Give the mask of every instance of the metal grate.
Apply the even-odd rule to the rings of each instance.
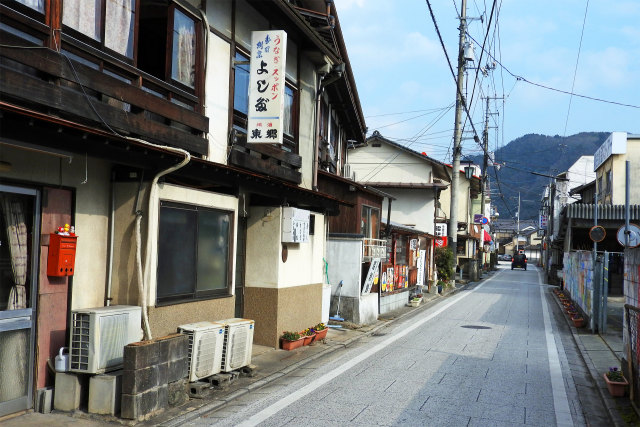
[[[70,353],[70,365],[71,369],[83,370],[87,370],[89,365],[90,332],[90,313],[77,313],[73,312],[73,328]]]
[[[626,328],[624,336],[624,342],[626,350],[627,366],[628,374],[630,385],[630,399],[638,406],[637,396],[638,398],[637,386],[640,382],[640,373],[639,369],[640,363],[640,309],[625,303],[624,307],[626,324]]]
[[[197,357],[195,367],[195,374],[200,378],[208,376],[212,374],[213,367],[214,363],[217,334],[214,331],[201,333],[200,340],[198,347]]]

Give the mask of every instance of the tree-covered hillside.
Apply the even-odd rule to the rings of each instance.
[[[582,155],[593,155],[597,149],[606,139],[610,133],[606,132],[586,132],[566,137],[529,134],[516,139],[499,149],[495,154],[495,161],[501,167],[489,167],[489,178],[491,182],[492,195],[491,199],[496,206],[501,219],[515,218],[518,204],[518,191],[521,197],[521,219],[532,219],[537,218],[544,186],[549,183],[550,178],[532,174],[534,172],[549,175],[556,175],[565,171]],[[471,157],[476,164],[482,165],[482,156]]]

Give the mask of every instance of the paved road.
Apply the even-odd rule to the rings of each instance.
[[[607,420],[597,401],[576,393],[576,385],[587,381],[584,367],[573,345],[570,333],[560,311],[551,298],[547,286],[541,284],[537,270],[530,265],[528,271],[503,269],[487,280],[453,296],[443,299],[406,320],[393,324],[383,332],[359,342],[355,347],[333,353],[330,359],[305,368],[191,423],[195,426],[210,425],[318,426],[339,425],[500,426],[607,425]]]

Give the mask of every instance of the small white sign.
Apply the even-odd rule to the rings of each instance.
[[[282,128],[284,116],[285,75],[287,35],[285,31],[279,30],[271,31],[253,31],[250,65],[249,101],[248,112],[247,143],[277,143],[282,144],[283,140]]]
[[[425,278],[425,268],[426,254],[426,250],[419,250],[419,255],[417,259],[417,281],[416,285],[419,286],[424,286]]]
[[[440,237],[445,236],[447,236],[447,224],[445,223],[439,223],[435,224],[435,235]]]
[[[305,243],[309,241],[310,211],[289,207],[283,207],[282,220],[282,243]]]

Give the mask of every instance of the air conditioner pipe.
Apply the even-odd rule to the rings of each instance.
[[[152,335],[150,329],[147,308],[147,299],[150,276],[149,266],[151,255],[151,231],[150,233],[151,222],[149,216],[155,201],[158,180],[163,176],[175,171],[185,166],[189,163],[191,156],[188,151],[178,148],[153,144],[143,140],[135,138],[128,138],[144,144],[145,145],[173,152],[184,156],[183,160],[177,164],[157,173],[153,179],[150,188],[147,223],[147,236],[144,269],[142,263],[142,244],[141,223],[143,211],[136,207],[136,221],[135,226],[136,248],[136,268],[139,299],[139,304],[142,309],[142,314],[144,337],[147,340],[152,340]],[[140,192],[137,199],[140,200]]]

